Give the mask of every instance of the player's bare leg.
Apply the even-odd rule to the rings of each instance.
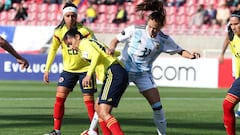
[[[154,120],[156,127],[157,127],[158,135],[166,135],[166,131],[167,125],[166,119],[164,113],[161,102],[160,101],[160,96],[157,88],[151,88],[153,89],[146,90],[140,93],[147,99],[147,100],[151,106],[153,110]]]

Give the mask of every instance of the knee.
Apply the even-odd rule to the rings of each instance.
[[[160,101],[158,102],[156,102],[153,104],[151,106],[153,110],[161,110],[162,109],[162,105]]]
[[[108,112],[102,110],[98,110],[97,113],[99,117],[105,121],[107,120],[110,115]]]

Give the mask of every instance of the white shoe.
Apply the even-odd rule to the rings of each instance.
[[[236,111],[235,113],[235,117],[238,118],[240,118],[240,111]]]

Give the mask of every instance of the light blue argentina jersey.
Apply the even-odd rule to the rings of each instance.
[[[163,34],[165,33],[159,32],[158,34],[155,38],[151,38],[147,30],[147,26],[135,26],[133,25],[126,28],[120,33],[117,36],[118,41],[125,43],[125,45],[122,52],[122,56],[121,60],[123,63],[127,71],[132,72],[146,72],[151,71],[154,60],[163,52],[171,54],[175,54],[183,50],[183,49],[174,42],[170,36]]]

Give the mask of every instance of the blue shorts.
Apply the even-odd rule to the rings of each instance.
[[[156,84],[154,82],[152,74],[149,72],[128,72],[129,78],[129,82],[133,82],[138,88],[140,92],[141,92],[154,88],[156,88]]]
[[[236,79],[233,83],[231,87],[228,91],[228,93],[230,93],[240,98],[240,78],[239,78],[237,79]]]
[[[128,75],[126,70],[119,64],[112,64],[107,71],[106,75],[106,79],[104,80],[103,84],[99,97],[99,104],[103,104],[101,103],[112,105],[113,107],[117,107],[121,98],[121,97],[126,89],[128,85]]]
[[[83,93],[93,93],[97,92],[96,77],[94,76],[92,77],[91,81],[91,83],[92,81],[91,86],[86,88],[82,86],[82,81],[84,77],[85,77],[87,73],[86,72],[82,73],[73,73],[65,71],[63,71],[60,75],[58,82],[58,86],[62,86],[66,87],[72,91],[78,81],[79,81],[80,87]]]

